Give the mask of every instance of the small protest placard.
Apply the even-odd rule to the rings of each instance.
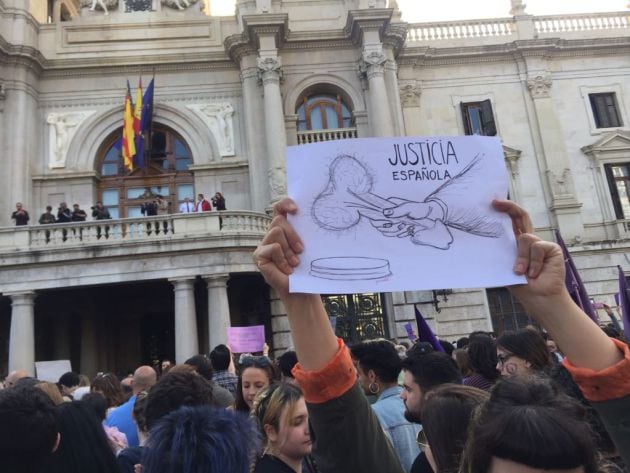
[[[409,322],[404,325],[408,338],[411,342],[415,341],[418,337],[415,334],[413,330],[412,324]]]
[[[258,326],[238,327],[228,327],[227,332],[228,345],[229,345],[233,353],[245,353],[262,352],[265,341],[265,330],[263,325],[256,325]]]
[[[37,379],[53,383],[57,383],[59,379],[64,373],[72,371],[70,360],[53,360],[51,361],[45,361],[35,362],[36,374]]]
[[[288,218],[304,242],[305,250],[300,256],[301,263],[290,277],[290,292],[333,293],[376,292],[500,286],[525,283],[525,278],[516,276],[512,270],[516,255],[516,244],[509,217],[494,210],[491,205],[493,199],[507,197],[508,179],[501,142],[495,137],[460,136],[456,137],[404,137],[343,140],[289,147],[287,153],[288,193],[298,206],[298,214]]]

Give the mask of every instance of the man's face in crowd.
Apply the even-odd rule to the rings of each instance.
[[[408,421],[416,423],[421,423],[421,416],[420,412],[424,393],[422,391],[420,387],[414,380],[412,373],[406,370],[403,370],[404,375],[403,382],[403,389],[400,395],[405,405],[405,417]]]

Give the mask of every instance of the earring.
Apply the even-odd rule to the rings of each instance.
[[[380,391],[380,387],[377,382],[373,382],[369,384],[368,389],[371,394],[376,394]]]

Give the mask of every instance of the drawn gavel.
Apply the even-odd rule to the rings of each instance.
[[[334,160],[330,167],[330,179],[326,187],[313,202],[311,214],[316,223],[321,227],[328,230],[339,231],[346,230],[358,224],[362,216],[370,219],[375,227],[380,228],[376,222],[383,221],[407,225],[409,229],[408,235],[414,244],[431,246],[442,249],[449,248],[453,240],[451,232],[441,220],[413,219],[407,216],[390,218],[384,215],[383,210],[399,205],[372,192],[373,178],[366,168],[356,158],[346,155],[341,155]],[[399,227],[404,232],[403,225]]]

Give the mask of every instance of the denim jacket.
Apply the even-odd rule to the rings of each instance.
[[[419,455],[420,451],[416,441],[417,435],[421,428],[420,424],[411,423],[405,419],[404,415],[405,407],[400,395],[403,387],[397,386],[385,389],[381,394],[378,399],[372,406],[374,411],[390,441],[405,471],[409,472],[416,457]]]

